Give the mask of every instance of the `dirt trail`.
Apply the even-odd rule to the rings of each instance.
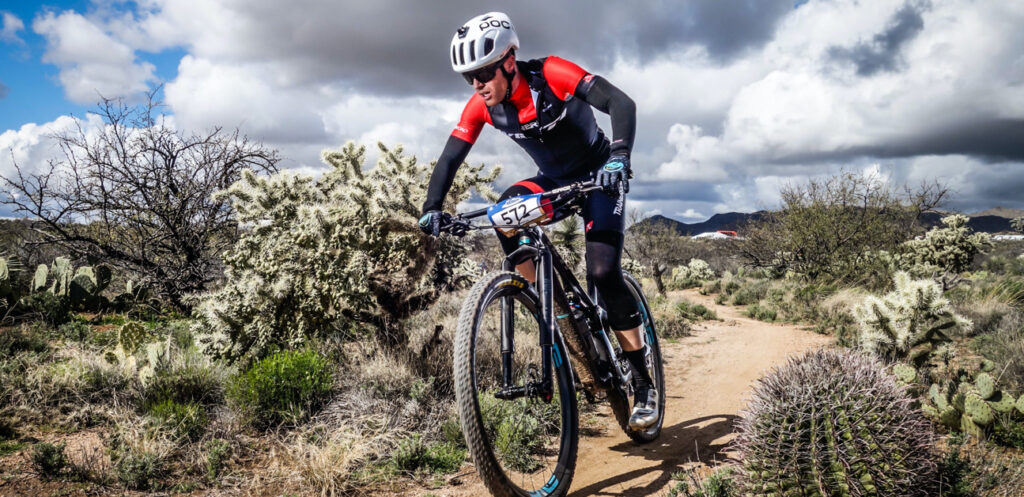
[[[667,412],[662,434],[659,440],[647,445],[636,445],[621,432],[606,405],[601,406],[598,417],[608,425],[600,436],[581,437],[578,462],[570,496],[579,497],[594,495],[631,497],[664,495],[669,489],[671,475],[685,468],[703,464],[712,466],[727,459],[726,446],[733,437],[733,425],[753,382],[771,367],[781,363],[790,355],[827,345],[832,339],[792,325],[763,323],[740,315],[742,308],[716,305],[713,297],[700,295],[695,289],[681,292],[687,299],[715,310],[721,321],[709,321],[697,325],[693,335],[662,346],[666,378]],[[431,495],[444,496],[489,495],[468,464],[463,469],[460,485],[431,490]]]

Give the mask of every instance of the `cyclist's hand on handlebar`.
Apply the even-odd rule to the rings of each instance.
[[[451,222],[451,214],[436,210],[432,210],[424,213],[419,220],[418,224],[421,230],[425,233],[436,237],[440,235],[441,229]]]
[[[595,178],[595,184],[607,190],[614,191],[619,191],[619,185],[622,184],[622,193],[628,193],[629,189],[628,178],[629,180],[630,165],[629,156],[623,153],[613,153],[609,158],[604,166],[599,169]]]

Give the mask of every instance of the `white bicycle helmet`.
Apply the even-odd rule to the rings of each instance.
[[[463,73],[477,69],[502,59],[510,49],[519,49],[519,42],[517,34],[508,16],[500,12],[490,12],[471,19],[458,29],[451,42],[450,56],[453,70],[459,73]]]

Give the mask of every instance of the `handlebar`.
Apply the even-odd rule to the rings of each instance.
[[[591,191],[605,189],[591,181],[582,181],[573,183],[541,194],[541,200],[549,200],[548,204],[554,208],[561,207],[583,198]],[[456,236],[464,236],[468,231],[495,228],[517,228],[522,227],[517,225],[473,225],[470,220],[486,215],[491,205],[477,210],[461,213],[451,217],[446,225],[441,226],[441,231],[451,233]]]

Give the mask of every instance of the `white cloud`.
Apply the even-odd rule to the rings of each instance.
[[[684,211],[675,213],[677,214],[675,215],[682,219],[694,219],[703,220],[708,217],[692,208],[689,208]]]
[[[58,15],[50,11],[38,17],[33,21],[33,30],[47,39],[47,48],[42,58],[43,62],[54,64],[60,69],[58,77],[69,99],[78,103],[91,103],[97,101],[100,95],[110,98],[135,96],[148,90],[148,84],[155,80],[153,64],[143,61],[137,62],[132,48],[107,34],[99,25],[72,11],[66,11]]]
[[[709,182],[725,180],[728,176],[724,166],[728,156],[721,147],[721,141],[718,137],[704,136],[701,127],[678,124],[674,124],[669,131],[667,141],[676,148],[676,155],[670,162],[662,163],[656,171],[656,178],[663,180],[683,180]]]
[[[18,36],[18,32],[24,29],[24,24],[22,20],[10,12],[2,12],[0,15],[0,20],[2,20],[2,25],[0,25],[0,41],[7,42],[7,43],[24,44],[24,41]]]

